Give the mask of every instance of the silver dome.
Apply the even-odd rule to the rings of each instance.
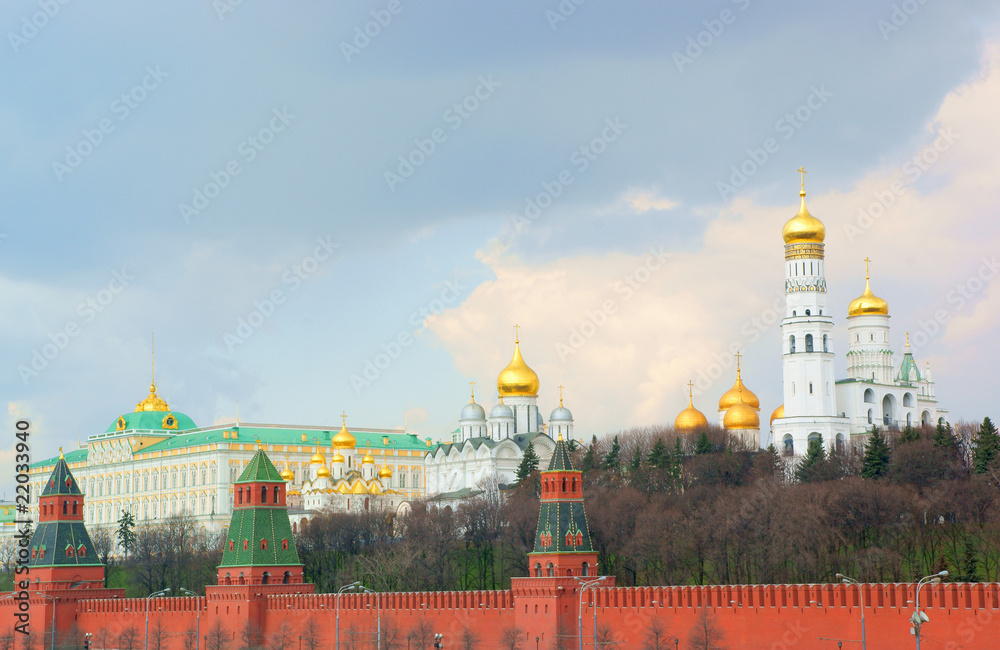
[[[567,421],[571,422],[573,418],[572,414],[569,409],[562,406],[559,406],[552,411],[549,419],[550,423],[560,421],[566,422]]]
[[[486,421],[485,411],[482,406],[475,402],[471,402],[462,409],[460,420],[475,420]]]
[[[490,416],[491,419],[508,418],[513,419],[514,415],[512,409],[508,405],[500,403],[495,406],[491,409]]]

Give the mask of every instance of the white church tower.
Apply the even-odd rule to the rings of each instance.
[[[865,288],[863,294],[850,303],[848,313],[849,349],[847,353],[847,372],[849,378],[862,381],[870,381],[880,384],[891,384],[893,377],[893,354],[890,346],[888,305],[886,301],[873,294],[870,287],[869,258],[865,258],[866,267]]]
[[[810,440],[819,437],[827,447],[845,443],[849,438],[848,421],[837,412],[832,342],[833,320],[828,308],[824,253],[825,228],[821,221],[810,214],[806,206],[804,184],[804,169],[800,169],[802,180],[800,192],[801,202],[799,212],[783,226],[782,234],[785,245],[785,279],[786,313],[781,325],[783,352],[783,417],[775,419],[772,425],[773,442],[780,452],[790,455],[804,455]]]
[[[498,375],[497,384],[498,395],[502,402],[512,410],[514,418],[514,434],[541,432],[543,422],[538,410],[537,399],[540,383],[537,375],[523,360],[519,347],[518,326],[515,325],[515,347],[512,360]]]

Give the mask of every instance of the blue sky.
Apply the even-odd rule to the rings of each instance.
[[[712,370],[713,356],[736,342],[747,351],[747,383],[769,408],[781,397],[777,329],[744,325],[765,313],[782,284],[780,226],[795,210],[799,165],[806,166],[811,211],[827,223],[830,301],[841,313],[860,290],[861,257],[873,258],[873,289],[890,302],[895,347],[939,306],[951,312],[917,356],[932,362],[940,397],[955,419],[990,415],[988,384],[971,369],[995,360],[1000,291],[985,280],[960,308],[948,293],[969,281],[997,248],[993,151],[997,6],[989,2],[584,2],[558,21],[559,2],[456,3],[376,2],[242,3],[220,14],[222,2],[70,3],[40,19],[46,3],[12,0],[0,7],[0,293],[0,348],[7,431],[18,416],[33,420],[38,458],[100,430],[146,394],[151,331],[157,336],[157,382],[164,399],[202,424],[233,418],[237,399],[244,421],[331,424],[343,409],[356,426],[409,426],[421,435],[442,436],[454,428],[471,379],[480,385],[480,401],[493,404],[495,376],[510,358],[512,323],[521,323],[524,358],[541,374],[543,412],[555,406],[556,386],[563,383],[581,435],[670,421],[683,404],[686,381]],[[908,191],[858,236],[846,225],[900,174]],[[907,178],[904,166],[954,124],[964,130],[916,179]],[[614,288],[647,261],[651,247],[670,257],[632,297]],[[350,379],[401,337],[408,342],[368,386]],[[578,350],[561,348],[607,299],[616,307]],[[734,193],[719,186],[770,140],[773,150]],[[525,227],[516,228],[511,216],[554,187],[559,195]],[[22,370],[69,326],[76,334],[35,375]],[[731,371],[705,384],[696,401],[706,412],[732,382]],[[270,313],[238,344],[231,338],[256,309]],[[197,215],[187,210],[199,190],[214,194],[213,175],[223,186]],[[419,161],[403,179],[399,157]]]

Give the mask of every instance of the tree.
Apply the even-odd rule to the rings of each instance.
[[[630,470],[634,472],[641,468],[642,458],[642,452],[641,448],[637,445],[630,462]]]
[[[613,438],[611,447],[604,459],[603,465],[605,469],[612,470],[618,470],[620,466],[620,461],[621,447],[618,435]]]
[[[675,440],[674,448],[670,453],[667,462],[667,473],[671,488],[676,492],[680,492],[682,488],[683,466],[684,454],[679,435]]]
[[[139,647],[138,642],[140,637],[138,628],[134,625],[130,625],[122,630],[120,633],[119,638],[120,647],[124,650],[135,650]]]
[[[584,473],[593,469],[597,466],[596,450],[597,442],[596,435],[593,435],[591,444],[588,447],[581,464],[581,469]]]
[[[215,623],[207,635],[206,650],[226,650],[229,644],[229,636],[226,629],[222,625],[221,620],[217,619]]]
[[[149,647],[153,650],[163,650],[166,645],[168,632],[163,623],[162,618],[157,617],[151,626],[149,634]]]
[[[302,640],[302,644],[305,650],[318,650],[322,642],[320,627],[319,627],[314,616],[310,616],[303,627],[301,636]]]
[[[520,484],[538,469],[540,460],[535,450],[532,442],[529,442],[524,451],[522,459],[517,468],[515,475],[517,479],[517,483]]]
[[[247,620],[240,631],[241,650],[256,650],[261,647],[263,639],[262,631],[255,621],[251,620]]]
[[[183,644],[183,650],[194,650],[200,645],[198,642],[198,632],[196,626],[190,626],[184,633],[182,640]]]
[[[861,474],[864,479],[878,479],[885,475],[888,469],[890,460],[890,450],[885,438],[878,427],[873,425],[869,438],[865,445],[863,465]]]
[[[125,555],[125,560],[127,561],[129,552],[134,546],[136,541],[135,526],[135,522],[131,513],[127,510],[123,510],[116,535],[119,544],[124,551]]]
[[[272,635],[268,646],[270,650],[289,650],[292,643],[292,630],[287,621],[283,621]]]
[[[974,540],[970,537],[967,540],[965,545],[962,565],[963,571],[963,575],[957,578],[959,581],[972,583],[979,582],[980,578],[977,569],[977,548]]]
[[[461,650],[477,650],[479,641],[478,635],[470,628],[464,628],[461,639]]]
[[[919,441],[920,439],[920,431],[908,424],[904,428],[899,437],[898,442],[903,443]]]
[[[659,617],[653,617],[650,621],[646,628],[646,637],[643,650],[668,650],[672,644],[667,635],[667,629]]]
[[[523,647],[521,643],[524,633],[519,628],[513,627],[509,627],[504,629],[501,635],[501,643],[500,643],[502,650],[522,650]]]
[[[692,627],[689,634],[688,647],[698,650],[725,650],[721,644],[724,639],[724,633],[718,626],[713,615],[711,615],[707,608],[703,607],[697,616],[695,624]]]
[[[706,432],[703,430],[697,439],[695,447],[695,455],[701,455],[711,453],[714,451],[714,446],[710,440]]]
[[[975,436],[973,440],[973,468],[976,474],[981,474],[987,471],[1000,454],[1000,437],[990,418],[986,417]]]
[[[950,425],[947,425],[943,422],[939,422],[936,427],[932,440],[934,446],[949,451],[954,451],[957,447],[958,442],[950,430]]]
[[[669,459],[669,454],[663,438],[657,438],[653,444],[647,456],[647,463],[654,468],[661,468],[665,466]]]
[[[823,480],[827,462],[827,455],[821,438],[817,437],[809,440],[806,454],[796,469],[796,480],[802,483],[808,483]]]
[[[431,647],[434,633],[431,625],[426,619],[421,618],[413,629],[408,633],[407,637],[408,643],[412,644],[413,650],[424,650]]]

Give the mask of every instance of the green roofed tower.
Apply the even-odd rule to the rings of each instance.
[[[49,480],[44,485],[39,498],[39,520],[30,540],[31,557],[29,561],[30,575],[39,588],[47,589],[90,588],[103,588],[105,568],[99,559],[84,523],[84,496],[68,466],[60,447],[60,454]]]
[[[285,482],[260,445],[258,449],[233,486],[233,513],[223,551],[222,561],[218,568],[219,585],[260,584],[302,584],[303,570],[296,551],[286,505]]]
[[[533,553],[529,554],[530,569],[532,577],[597,576],[597,555],[592,546],[582,492],[582,473],[573,467],[566,442],[560,436],[557,441],[547,469],[541,472],[541,503]]]

